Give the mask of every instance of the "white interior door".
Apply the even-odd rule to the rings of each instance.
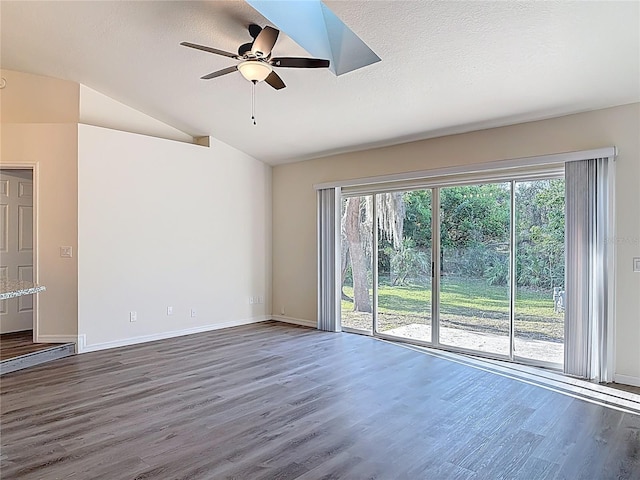
[[[3,278],[33,281],[33,175],[31,170],[12,170],[6,169],[0,171],[0,274]],[[0,333],[5,333],[33,329],[33,299],[31,295],[11,299],[2,301],[0,305]]]

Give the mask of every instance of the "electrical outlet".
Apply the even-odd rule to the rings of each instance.
[[[264,297],[260,295],[259,297],[258,295],[258,299],[257,303],[259,304],[263,304],[264,302]]]
[[[195,308],[192,308],[190,311],[190,316],[195,318],[197,313]]]
[[[167,315],[172,315],[173,313],[173,308],[172,306],[168,306],[167,309]]]
[[[130,311],[130,322],[136,322],[137,320],[137,312],[135,311]]]
[[[640,257],[634,257],[633,260],[633,271],[637,273],[640,273]]]
[[[61,246],[60,249],[60,257],[67,258],[72,258],[73,256],[73,248],[70,246]]]

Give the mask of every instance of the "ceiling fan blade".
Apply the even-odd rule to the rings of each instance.
[[[237,70],[237,66],[231,66],[233,67],[228,67],[224,69],[213,72],[202,77],[200,78],[206,80],[222,76],[233,72]]]
[[[248,28],[249,33],[251,37],[255,40],[262,30],[262,29],[263,28],[258,25],[254,24],[250,24]]]
[[[195,44],[188,42],[181,42],[180,45],[200,50],[210,53],[212,53],[236,59],[239,57],[235,54],[217,49],[211,47]]]
[[[246,43],[241,45],[238,49],[238,56],[241,57],[242,57],[249,52],[250,52],[253,44],[250,42],[251,43]]]
[[[290,57],[277,57],[271,59],[270,64],[277,67],[298,68],[326,68],[330,66],[330,61],[328,60],[312,58]]]
[[[269,56],[273,47],[275,44],[279,34],[279,30],[276,29],[266,25],[258,35],[252,45],[251,53],[257,57],[261,58],[265,58]]]
[[[274,88],[274,89],[279,90],[286,87],[286,86],[280,77],[273,71],[266,77],[265,82]]]

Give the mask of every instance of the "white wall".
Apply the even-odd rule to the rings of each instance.
[[[85,337],[85,351],[241,323],[266,319],[271,312],[271,167],[264,164],[222,143],[214,143],[210,148],[85,125],[78,125],[78,226],[79,248],[78,332]],[[264,304],[249,304],[250,296],[263,296]],[[129,322],[129,311],[137,311],[137,322]],[[196,318],[189,317],[191,307],[197,310]],[[173,306],[173,316],[167,316],[167,306]]]
[[[640,274],[632,272],[632,259],[640,255],[640,103],[625,106],[501,128],[497,128],[345,154],[274,167],[273,176],[273,312],[312,323],[317,320],[316,209],[316,194],[312,185],[318,183],[487,162],[506,159],[592,149],[607,146],[616,146],[620,149],[617,161],[616,214],[617,231],[613,241],[617,247],[616,294],[616,372],[618,382],[640,384]]]

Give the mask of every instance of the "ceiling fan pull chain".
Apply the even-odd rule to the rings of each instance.
[[[252,116],[253,124],[256,125],[255,114],[255,87],[257,82],[255,81],[253,81],[251,82],[252,86]]]

